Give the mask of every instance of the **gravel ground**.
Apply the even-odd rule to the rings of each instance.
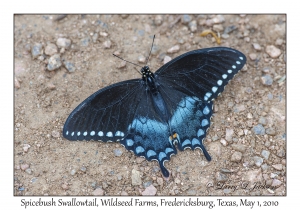
[[[14,58],[15,64],[14,119],[15,125],[14,138],[14,195],[21,195],[252,195],[286,195],[286,40],[286,15],[167,15],[16,15],[14,31],[15,45]],[[141,77],[135,67],[112,56],[113,53],[133,62],[144,65],[155,33],[155,43],[149,63],[153,71],[177,56],[191,50],[217,46],[233,47],[247,55],[248,61],[242,71],[236,75],[222,94],[214,101],[215,108],[211,126],[206,138],[205,145],[214,160],[207,162],[200,150],[180,152],[164,165],[172,172],[168,181],[163,178],[157,162],[149,162],[142,158],[136,156],[117,143],[87,142],[71,142],[62,137],[62,127],[70,112],[83,100],[97,90],[111,84],[124,80]],[[213,30],[221,39],[220,46],[212,35],[200,36],[204,30]]]

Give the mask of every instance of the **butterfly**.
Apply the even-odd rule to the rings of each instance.
[[[171,156],[177,154],[177,148],[181,151],[188,148],[193,150],[197,148],[201,149],[206,159],[210,162],[211,158],[204,145],[203,141],[210,126],[210,122],[213,112],[213,101],[224,89],[227,84],[244,65],[246,61],[245,55],[237,50],[224,47],[209,48],[194,50],[181,55],[165,64],[153,74],[147,65],[140,69],[142,75],[142,79],[133,79],[113,84],[97,91],[86,99],[75,108],[66,120],[63,130],[63,136],[69,140],[100,140],[104,142],[114,142],[118,141],[128,150],[133,151],[135,155],[145,157],[148,161],[153,160],[158,161],[163,177],[169,177],[169,172],[164,165],[165,161],[169,161]]]

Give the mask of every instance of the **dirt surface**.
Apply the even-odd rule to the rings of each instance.
[[[15,93],[14,170],[14,195],[178,195],[286,195],[286,121],[285,117],[286,101],[286,19],[285,15],[69,15],[65,16],[51,15],[16,15],[14,31],[15,45]],[[149,162],[128,151],[118,143],[105,143],[92,141],[72,142],[62,138],[62,128],[67,117],[80,102],[99,89],[111,84],[128,79],[140,78],[139,69],[112,56],[115,53],[130,61],[143,65],[142,61],[148,55],[154,33],[156,35],[155,46],[149,62],[150,68],[154,71],[163,65],[164,59],[174,58],[190,50],[218,46],[232,47],[244,53],[248,60],[245,66],[226,87],[225,91],[215,101],[215,111],[205,144],[213,160],[207,163],[200,150],[185,150],[172,157],[165,165],[171,173],[169,180],[163,178],[157,162]],[[215,37],[209,35],[201,38],[200,33],[207,29],[215,31],[221,38],[221,45],[217,45]],[[52,54],[57,54],[63,64],[54,63],[54,70],[49,71],[47,65]],[[63,44],[72,43],[64,47],[56,41],[60,38],[67,38]],[[178,45],[180,49],[173,53],[166,52],[172,47]]]

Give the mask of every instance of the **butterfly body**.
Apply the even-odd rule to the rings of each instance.
[[[223,91],[225,86],[242,67],[246,61],[246,57],[240,52],[230,48],[219,47],[196,50],[183,54],[164,65],[153,74],[147,65],[141,69],[142,79],[134,79],[117,83],[102,89],[93,94],[80,104],[70,115],[65,124],[63,131],[64,137],[70,140],[86,140],[119,141],[127,149],[134,152],[138,156],[142,156],[149,160],[154,160],[158,161],[162,172],[165,177],[169,177],[169,172],[164,166],[164,162],[170,160],[171,155],[177,154],[177,149],[182,150],[189,148],[193,149],[200,148],[208,161],[212,160],[202,143],[210,124],[210,119],[212,115],[213,99]]]

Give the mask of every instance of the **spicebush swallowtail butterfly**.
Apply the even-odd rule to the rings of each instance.
[[[145,157],[148,161],[153,160],[158,161],[163,177],[169,177],[169,173],[163,162],[170,160],[171,155],[176,154],[178,149],[182,151],[187,148],[196,149],[201,149],[206,159],[210,162],[211,158],[204,146],[203,142],[210,124],[210,119],[212,115],[213,99],[217,97],[232,78],[246,63],[245,55],[234,49],[223,47],[216,47],[191,51],[177,57],[164,65],[153,74],[147,65],[141,68],[142,79],[133,79],[114,84],[99,90],[86,99],[74,109],[66,121],[63,130],[63,136],[70,140],[100,140],[104,142],[110,141],[114,142],[118,141],[128,150],[133,151],[135,155]]]

